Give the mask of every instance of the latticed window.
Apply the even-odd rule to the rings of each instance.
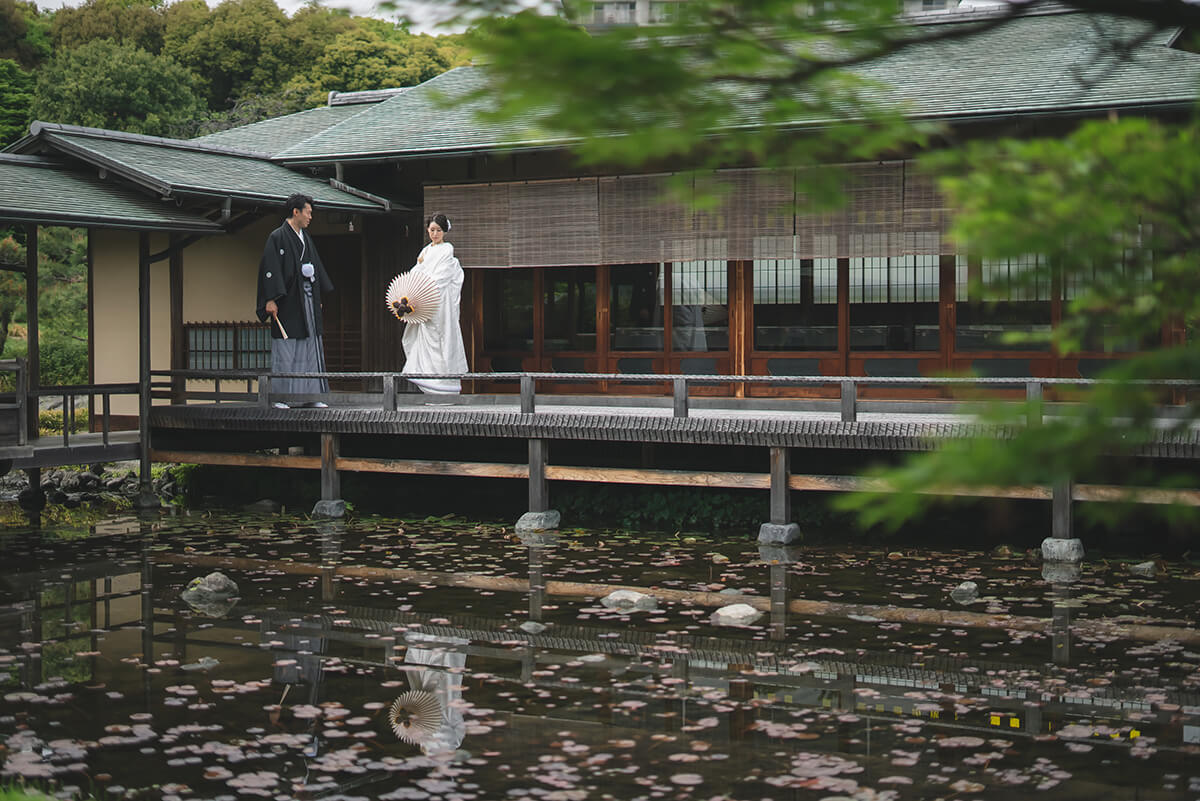
[[[1008,350],[1012,351],[1047,350],[1050,344],[1041,339],[1049,333],[1051,325],[1052,284],[1045,256],[1036,253],[1009,259],[976,259],[959,255],[956,261],[956,295],[957,303],[956,348],[962,351]]]
[[[543,301],[544,329],[543,340],[545,351],[594,351],[596,346],[596,271],[594,267],[578,267],[574,268],[546,268],[543,275],[544,296]]]
[[[777,351],[825,351],[837,349],[837,259],[831,256],[814,258],[758,258],[753,261],[753,291],[755,334],[754,346],[756,350]],[[832,254],[836,252],[835,237],[816,236],[815,249]],[[773,247],[764,242],[760,252],[778,252],[778,245]]]
[[[484,314],[484,347],[490,351],[504,351],[533,352],[533,323],[534,309],[533,286],[533,271],[528,269],[486,271],[484,275],[484,295],[488,299]]]
[[[1120,285],[1136,292],[1149,292],[1154,276],[1154,255],[1147,242],[1152,232],[1150,225],[1140,225],[1127,236],[1128,242],[1122,253],[1122,261],[1108,269],[1076,268],[1065,276],[1063,291],[1064,300],[1070,301],[1082,296],[1092,287],[1104,288]],[[1137,339],[1122,333],[1116,326],[1094,318],[1089,321],[1088,330],[1083,338],[1082,347],[1084,351],[1112,353],[1131,352],[1162,346],[1161,330]],[[1070,314],[1070,306],[1064,304],[1064,316]]]
[[[269,369],[271,365],[271,336],[268,327],[256,322],[231,322],[227,323],[184,323],[184,336],[187,344],[186,369],[209,370],[238,370]]]
[[[893,233],[858,234],[850,237],[852,256],[849,260],[850,346],[854,350],[923,351],[938,350],[940,341],[938,312],[939,286],[939,257],[928,252],[897,255],[899,237]],[[931,232],[923,236],[936,241],[937,234]]]

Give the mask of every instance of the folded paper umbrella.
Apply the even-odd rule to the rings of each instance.
[[[440,728],[443,717],[442,706],[437,696],[425,690],[412,690],[396,698],[389,710],[389,721],[396,736],[405,742],[418,745],[430,739]]]
[[[398,275],[392,280],[387,289],[385,299],[387,306],[397,318],[405,322],[424,323],[430,321],[436,314],[440,305],[441,295],[435,283],[426,274],[410,271]]]

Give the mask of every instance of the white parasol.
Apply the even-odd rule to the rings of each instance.
[[[411,690],[396,698],[389,710],[389,721],[396,736],[405,742],[412,744],[421,744],[429,740],[440,728],[443,717],[443,709],[440,701],[435,694],[422,690]]]
[[[433,280],[423,273],[409,271],[397,275],[388,286],[385,297],[386,304],[391,312],[401,321],[417,323],[429,322],[437,313],[441,300],[441,294]]]

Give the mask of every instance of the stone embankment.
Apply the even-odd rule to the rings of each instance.
[[[123,505],[137,498],[139,486],[136,463],[124,462],[111,465],[92,465],[83,469],[71,468],[42,470],[39,493],[44,497],[40,503],[35,488],[30,487],[27,474],[23,471],[13,471],[0,478],[0,502],[16,502],[24,508],[36,509],[48,505],[60,505],[73,508],[89,503],[95,505]],[[169,469],[152,479],[152,490],[166,504],[182,492]]]

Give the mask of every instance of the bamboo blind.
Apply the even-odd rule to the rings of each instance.
[[[951,215],[931,178],[904,161],[823,167],[813,170],[727,169],[685,177],[664,174],[425,187],[426,213],[444,212],[455,226],[450,236],[463,267],[530,267],[679,262],[710,259],[725,260],[839,258],[884,258],[954,252],[947,241]],[[846,203],[824,211],[812,201],[840,192]]]
[[[917,255],[936,255],[955,252],[955,247],[949,234],[952,216],[944,198],[937,188],[933,178],[906,163],[904,189],[903,218],[903,228],[905,235],[903,253]]]
[[[673,194],[668,183],[670,175],[645,175],[603,178],[599,180],[601,248],[602,263],[617,264],[656,263],[666,261],[682,261],[696,258],[691,197],[680,199],[678,190]]]
[[[510,219],[510,187],[506,184],[484,185],[459,185],[427,188],[425,194],[425,209],[427,217],[437,213],[445,214],[450,220],[452,228],[446,239],[454,244],[455,254],[463,266],[478,267],[512,267],[511,247],[512,231]]]

